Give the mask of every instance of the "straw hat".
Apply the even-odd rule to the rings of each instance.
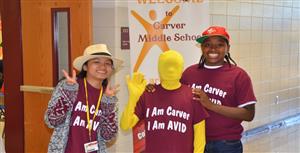
[[[113,62],[114,69],[114,73],[118,71],[122,68],[122,65],[123,61],[119,59],[112,57],[112,54],[108,51],[107,46],[106,44],[95,44],[87,47],[84,51],[83,55],[76,58],[73,62],[73,66],[76,70],[81,71],[84,63],[91,59],[99,57],[103,57],[110,58]]]

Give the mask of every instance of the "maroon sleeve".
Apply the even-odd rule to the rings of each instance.
[[[204,120],[209,117],[209,115],[205,109],[201,104],[199,101],[193,100],[192,102],[194,110],[193,115],[194,115],[193,118],[193,124],[196,124]]]
[[[250,77],[248,75],[245,71],[242,71],[239,75],[238,77],[235,85],[236,85],[236,99],[238,103],[238,105],[247,104],[245,103],[256,101],[256,98],[254,94],[253,88]]]
[[[101,119],[100,127],[97,129],[101,130],[98,132],[102,138],[106,141],[108,141],[114,138],[116,135],[118,131],[118,125],[117,120],[118,122],[117,115],[117,110],[116,103],[114,102],[104,102],[100,101],[102,102],[101,105],[102,115],[100,121]],[[114,100],[110,100],[112,99],[107,97],[106,99],[111,99],[108,101],[116,101]]]
[[[144,116],[145,110],[145,95],[146,93],[144,92],[139,99],[136,105],[135,109],[135,113],[139,119],[140,120],[144,119],[146,117]]]
[[[63,123],[64,123],[67,116],[67,112],[71,109],[74,102],[77,98],[77,93],[79,85],[77,83],[73,85],[68,85],[64,80],[59,82],[54,91],[48,104],[47,110],[46,110],[44,118],[45,122],[48,126],[52,128],[58,126]]]
[[[70,106],[64,98],[65,97],[59,97],[57,100],[57,101],[53,107],[49,109],[48,114],[48,118],[51,125],[56,126],[64,122],[66,118],[66,112],[69,110]]]

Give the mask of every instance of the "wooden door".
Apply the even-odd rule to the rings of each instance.
[[[3,63],[5,67],[4,69],[5,83],[4,101],[5,105],[5,144],[6,152],[24,152],[24,122],[23,115],[24,117],[23,93],[19,89],[23,82],[22,57],[21,19],[20,14],[20,1],[11,1],[1,0],[1,10],[3,50],[6,53],[3,53]]]
[[[53,87],[53,67],[56,66],[53,62],[52,32],[51,13],[51,8],[70,8],[70,34],[71,62],[76,57],[82,54],[84,48],[92,42],[92,4],[91,0],[78,1],[70,0],[53,0],[49,1],[41,0],[22,0],[18,1],[4,2],[2,7],[6,10],[6,20],[3,27],[3,33],[9,34],[5,32],[5,26],[7,30],[11,26],[20,26],[19,31],[16,31],[16,38],[12,39],[3,39],[8,45],[3,47],[5,53],[5,48],[13,52],[13,47],[22,51],[13,57],[13,53],[4,55],[5,63],[10,63],[10,65],[5,65],[5,69],[12,71],[17,70],[20,72],[14,74],[20,74],[22,78],[19,82],[15,83],[12,79],[5,84],[8,90],[12,87],[16,87],[16,85],[22,85],[22,93],[15,90],[20,90],[20,86],[13,90],[17,91],[6,96],[8,100],[10,97],[16,96],[23,98],[18,101],[10,101],[7,110],[11,110],[7,114],[7,121],[6,132],[6,144],[7,152],[27,152],[38,153],[47,152],[47,147],[52,131],[44,124],[44,113],[47,107],[47,104],[51,95],[48,91],[42,90]],[[14,23],[8,18],[10,11],[16,11],[17,8],[22,18],[16,18]],[[11,3],[15,3],[16,7],[9,11]],[[17,150],[11,147],[21,145],[22,148]],[[13,64],[17,56],[20,60],[15,63],[22,62],[19,64]],[[17,129],[22,132],[13,133],[12,129]],[[18,141],[12,142],[13,138],[21,139]],[[23,122],[23,125],[17,125],[13,123],[18,123]],[[17,43],[14,47],[12,43]],[[20,40],[19,43],[15,40]],[[8,74],[13,76],[13,73]]]

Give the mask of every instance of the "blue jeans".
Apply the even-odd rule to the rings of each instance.
[[[206,143],[205,150],[204,152],[207,153],[243,153],[243,146],[241,141],[239,140],[220,140],[216,141],[211,141]]]

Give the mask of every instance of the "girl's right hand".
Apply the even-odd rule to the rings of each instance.
[[[66,79],[67,84],[72,85],[76,84],[77,83],[76,78],[76,72],[73,68],[72,75],[73,76],[69,76],[69,74],[63,69],[62,71]]]

